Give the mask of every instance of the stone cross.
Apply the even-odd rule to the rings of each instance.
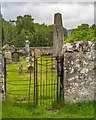
[[[64,40],[64,35],[62,23],[62,15],[60,13],[56,13],[54,16],[54,26],[53,39],[53,56],[58,56],[56,55],[60,56],[62,52],[62,48]]]

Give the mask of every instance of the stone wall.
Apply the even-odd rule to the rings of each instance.
[[[89,42],[81,42],[83,41],[72,44],[70,43],[68,43],[64,44],[62,50],[62,51],[64,55],[64,93],[65,101],[70,102],[75,102],[89,100],[87,101],[94,100],[95,94],[95,89],[96,71],[96,42],[92,42],[88,41]]]
[[[48,54],[52,54],[53,52],[52,53],[53,48],[52,47],[30,47],[32,53],[33,51],[34,53],[34,49],[36,48],[40,49],[41,54],[45,55]],[[25,52],[25,47],[16,47],[17,51],[24,54]]]

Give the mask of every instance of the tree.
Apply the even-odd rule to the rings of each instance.
[[[4,30],[4,44],[6,44],[6,43],[10,45],[14,44],[16,46],[24,46],[25,44],[26,36],[28,36],[28,40],[30,41],[32,47],[33,45],[34,47],[38,46],[36,47],[41,46],[39,47],[44,46],[52,46],[53,44],[53,25],[47,25],[43,23],[43,24],[36,23],[32,22],[35,20],[29,15],[26,15],[22,16],[18,16],[16,20],[5,21],[5,19],[3,23],[4,25],[3,24]],[[67,35],[67,31],[64,27],[63,29],[65,38],[63,39],[66,39]]]
[[[66,42],[64,43],[69,42],[82,41],[80,40],[84,41],[95,41],[96,39],[96,34],[95,36],[96,29],[96,25],[93,24],[90,28],[88,24],[81,24],[81,25],[77,27],[77,28],[73,30],[71,34],[65,41]]]
[[[18,16],[16,22],[16,26],[18,29],[18,31],[19,35],[22,30],[23,29],[28,30],[33,33],[34,32],[35,32],[34,24],[33,21],[34,19],[29,15],[25,15],[22,17],[23,16]]]
[[[82,25],[78,26],[78,29],[83,30],[88,30],[89,29],[89,25],[87,24],[80,24]]]

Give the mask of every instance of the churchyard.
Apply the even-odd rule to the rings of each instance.
[[[37,66],[38,72],[36,72],[35,73],[37,73],[38,87],[36,85],[36,80],[34,83],[34,56],[32,59],[33,59],[32,64],[32,69],[28,71],[27,66],[26,57],[23,56],[19,57],[19,62],[14,62],[14,60],[11,64],[7,63],[6,66],[6,92],[5,99],[3,102],[3,118],[90,118],[94,117],[94,105],[95,103],[91,101],[89,103],[88,101],[75,103],[68,103],[63,100],[65,99],[60,98],[60,83],[59,81],[58,88],[59,90],[57,91],[57,72],[55,68],[52,69],[53,65],[52,56],[48,55],[46,56],[42,56],[38,57],[37,62]],[[59,96],[57,101],[57,92]],[[35,101],[34,99],[35,96]],[[47,61],[47,65],[46,63]],[[22,64],[22,68],[21,66]]]
[[[96,42],[84,41],[77,42],[73,43],[68,43],[64,44],[64,36],[62,24],[62,18],[61,14],[57,13],[54,16],[54,21],[53,42],[53,46],[44,48],[44,47],[38,48],[40,47],[31,47],[26,35],[25,47],[21,48],[6,44],[2,48],[4,54],[3,63],[2,87],[2,114],[3,118],[94,118],[95,100],[95,83],[94,85],[95,78],[95,74],[96,67],[93,62],[96,62],[96,58],[95,54],[96,50]]]

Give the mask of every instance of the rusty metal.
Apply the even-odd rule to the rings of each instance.
[[[59,57],[58,56],[56,57],[57,63],[57,103],[58,101],[58,96],[59,98],[58,93],[59,87],[58,89],[59,77]]]
[[[38,62],[36,57],[35,61],[36,59],[36,105],[38,105],[38,68],[37,64]]]
[[[41,72],[40,75],[41,73],[40,77],[41,81],[40,82],[41,85],[40,90],[40,104],[42,100],[41,101],[42,93],[41,91],[43,91],[42,80],[42,55],[41,57],[41,69],[40,67]]]
[[[29,85],[29,98],[30,100],[30,95],[31,83],[31,76],[32,68],[30,66],[30,74]]]
[[[59,96],[58,95],[58,84],[60,84],[60,92],[59,95],[60,93],[60,98],[63,97],[64,99],[63,94],[64,96],[64,56],[58,56],[56,57],[57,63],[57,100]],[[60,78],[60,83],[58,83],[59,81]]]
[[[64,99],[64,56],[61,56],[60,59],[61,72],[60,81],[60,98],[63,97]]]
[[[48,75],[47,70],[47,59],[46,62],[46,99],[47,97],[47,76],[48,78],[47,73]],[[46,106],[47,104],[47,98],[46,100]]]
[[[6,86],[6,74],[7,76],[6,69],[6,58],[4,58],[4,90],[6,95],[6,89],[7,91]]]
[[[18,79],[15,81],[11,80],[4,83],[9,85],[13,88],[16,86],[25,87],[22,89],[25,89],[23,93],[21,91],[23,91],[23,90],[19,89],[17,91],[18,91],[16,94],[16,91],[17,90],[11,89],[14,91],[8,91],[6,92],[10,95],[16,96],[19,98],[20,95],[23,99],[24,94],[25,93],[28,93],[25,95],[29,97],[27,98],[27,97],[22,100],[26,100],[27,99],[29,100],[36,105],[41,106],[41,105],[47,108],[52,105],[55,101],[59,101],[59,98],[62,98],[64,93],[63,94],[64,85],[63,74],[64,72],[63,67],[64,59],[62,55],[62,57],[58,57],[57,55],[56,59],[53,59],[53,56],[41,56],[37,58],[34,55],[34,64],[33,73],[32,72],[31,68],[29,73],[28,72],[25,74],[29,74],[29,78],[28,80],[23,80],[22,81],[22,82],[18,83],[20,80]],[[16,72],[18,72],[18,70],[14,70],[14,71],[9,70],[8,72],[14,74],[15,71]],[[53,60],[54,60],[56,64],[55,68],[53,68]],[[6,75],[5,73],[5,80],[6,80]],[[23,70],[23,72],[27,72],[25,71]],[[32,74],[33,75],[33,79],[32,76]],[[6,73],[6,71],[4,72]],[[24,83],[23,81],[25,81]],[[20,94],[18,92],[20,92]],[[14,92],[14,95],[13,94]]]
[[[35,68],[36,64],[35,66],[35,55],[34,57],[34,105],[35,103],[36,98],[35,94],[35,90],[36,92],[35,87],[35,80],[36,82],[35,78],[36,80],[35,73],[36,73]]]

